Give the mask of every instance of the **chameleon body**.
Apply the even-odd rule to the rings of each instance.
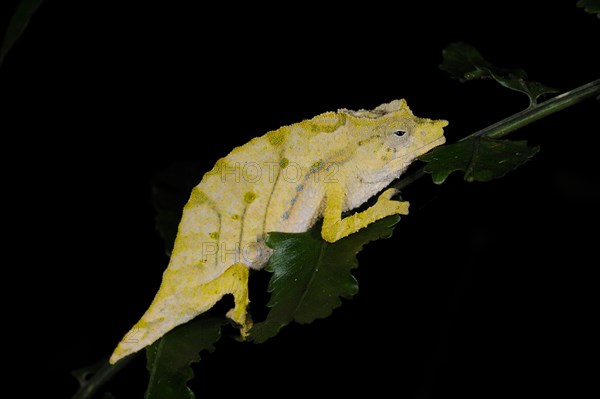
[[[364,211],[343,218],[341,213],[358,207],[398,178],[415,158],[444,142],[443,129],[448,122],[415,117],[404,100],[395,100],[370,110],[326,112],[311,119],[277,129],[234,149],[225,157],[220,159],[193,190],[183,212],[172,254],[157,295],[142,318],[121,341],[110,359],[112,363],[152,343],[173,328],[188,321],[209,309],[225,294],[233,294],[235,306],[226,315],[240,325],[243,337],[252,325],[247,317],[249,268],[262,269],[273,251],[263,243],[268,232],[304,232],[311,228],[319,218],[323,216],[322,239],[334,242],[386,216],[408,213],[408,202],[392,200],[396,190],[385,190],[374,205]]]

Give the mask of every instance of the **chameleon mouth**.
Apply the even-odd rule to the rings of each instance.
[[[444,144],[446,140],[444,135],[419,148],[417,151],[421,152],[420,156],[428,152],[432,149],[440,145]]]
[[[382,169],[376,172],[364,173],[360,175],[361,182],[369,184],[375,184],[385,182],[390,182],[389,177],[392,175],[399,175],[418,157],[428,152],[432,149],[440,145],[445,143],[445,137],[442,135],[436,139],[431,141],[400,157],[392,159],[386,163]]]
[[[398,170],[402,171],[406,169],[415,159],[424,154],[428,152],[432,149],[436,147],[445,143],[445,137],[442,135],[436,139],[400,157],[393,159],[386,164],[386,169],[391,170]]]
[[[395,162],[403,162],[408,164],[414,159],[428,152],[432,149],[440,145],[444,144],[446,140],[443,135],[436,139],[427,143],[420,147],[398,158],[393,159],[390,163]],[[407,157],[411,157],[410,158],[407,163],[406,159]],[[415,152],[419,155],[414,156]]]

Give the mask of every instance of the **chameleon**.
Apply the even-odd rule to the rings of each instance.
[[[269,232],[306,232],[322,217],[321,237],[328,242],[335,242],[367,226],[375,221],[394,214],[408,215],[409,203],[393,199],[398,190],[386,187],[401,175],[418,156],[445,142],[443,129],[449,122],[415,117],[404,99],[385,103],[371,110],[340,109],[336,112],[325,112],[310,119],[276,129],[235,148],[226,156],[219,159],[211,170],[205,173],[200,183],[192,189],[190,197],[184,208],[171,256],[159,289],[148,309],[117,346],[109,360],[111,364],[151,344],[175,327],[185,323],[209,309],[226,294],[233,294],[235,306],[225,315],[239,325],[242,338],[246,337],[253,324],[247,312],[249,269],[259,270],[266,265],[273,251],[264,242]],[[343,218],[343,213],[356,209],[381,191],[374,205]]]

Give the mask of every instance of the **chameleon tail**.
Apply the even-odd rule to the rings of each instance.
[[[251,326],[251,321],[247,318],[248,294],[248,268],[242,263],[235,263],[216,279],[204,284],[196,284],[188,278],[179,270],[165,270],[161,287],[149,308],[139,321],[123,338],[109,359],[109,363],[113,364],[122,358],[139,350],[153,343],[176,326],[183,324],[209,309],[226,294],[233,294],[235,305],[226,315],[241,326],[241,334],[244,339]]]

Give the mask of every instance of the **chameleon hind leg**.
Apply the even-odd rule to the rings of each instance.
[[[341,187],[337,185],[330,185],[326,194],[326,203],[324,213],[324,218],[321,235],[323,239],[329,242],[334,242],[356,232],[361,229],[378,220],[394,214],[408,214],[409,203],[405,201],[401,201],[391,200],[392,196],[398,193],[398,190],[391,188],[384,191],[379,197],[375,204],[362,212],[358,212],[342,219],[343,204],[345,197],[345,193]]]
[[[125,336],[116,348],[109,361],[112,365],[120,359],[151,344],[173,328],[188,321],[210,309],[226,294],[232,294],[234,298],[234,308],[228,312],[227,316],[241,326],[241,334],[244,339],[252,325],[251,321],[247,316],[247,307],[249,303],[248,292],[248,281],[249,271],[244,263],[236,263],[229,267],[225,272],[215,279],[207,283],[201,284],[195,284],[193,279],[188,279],[183,275],[181,270],[166,270],[162,284],[157,294],[149,308],[139,321]]]

